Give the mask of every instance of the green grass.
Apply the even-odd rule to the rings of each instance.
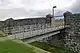
[[[73,52],[65,49],[61,47],[56,46],[42,42],[32,42],[34,43],[29,43],[32,45],[40,48],[50,52],[53,53],[73,53]]]
[[[0,53],[50,53],[48,52],[38,48],[26,43],[25,45],[22,41],[20,42],[19,40],[18,42],[13,40],[6,40],[6,37],[5,39],[4,37],[5,41],[0,41]],[[1,37],[0,40],[3,40]]]
[[[0,53],[36,53],[34,52],[33,52],[33,48],[28,48],[30,47],[23,45],[25,44],[21,44],[11,41],[12,40],[8,40],[6,41],[0,42]]]

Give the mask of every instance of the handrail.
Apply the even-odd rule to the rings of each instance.
[[[10,37],[10,36],[15,38],[12,39],[21,39],[30,37],[42,34],[46,33],[57,30],[65,28],[63,27],[65,26],[60,26],[58,27],[54,27],[43,29],[32,31],[24,32],[16,34],[9,35],[8,37]]]

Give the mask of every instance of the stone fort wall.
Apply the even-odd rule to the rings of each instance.
[[[65,25],[63,26],[69,25],[69,29],[68,27],[65,31],[66,32],[65,35],[65,43],[66,41],[65,46],[66,48],[71,50],[77,53],[80,53],[80,13],[76,14],[72,14],[72,13],[67,11],[67,12],[64,13],[64,23]]]
[[[0,26],[2,26],[0,29],[1,30],[9,34],[21,33],[25,32],[38,30],[43,29],[50,27],[51,27],[51,20],[52,16],[49,14],[47,15],[46,16],[46,17],[32,18],[19,19],[15,20],[11,18],[8,19],[4,21],[0,21]]]

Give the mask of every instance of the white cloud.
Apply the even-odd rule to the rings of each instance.
[[[20,8],[24,6],[22,3],[22,0],[0,0],[0,9],[9,9],[16,8]]]
[[[54,6],[52,5],[56,5],[58,9],[65,8],[63,7],[68,7],[76,0],[1,0],[2,4],[0,5],[6,8],[20,8],[22,7],[26,9],[30,8],[28,9],[32,8],[37,10],[41,10],[51,8]],[[0,6],[0,8],[1,8],[1,7]]]
[[[21,17],[34,16],[44,16],[49,13],[51,13],[52,8],[55,4],[57,6],[56,13],[59,11],[59,12],[63,12],[64,10],[63,9],[67,10],[69,6],[70,7],[72,4],[72,2],[73,4],[75,0],[0,0],[0,14],[3,14],[1,15],[0,16],[1,21],[4,17],[5,20],[5,17]],[[58,12],[58,14],[59,14],[59,13]],[[2,19],[1,20],[1,18],[2,18]]]

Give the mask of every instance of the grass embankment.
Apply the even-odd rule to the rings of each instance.
[[[25,45],[21,40],[21,44],[19,41],[9,40],[7,38],[3,37],[4,38],[0,38],[0,53],[50,53],[48,52],[43,50],[28,44],[26,43]]]
[[[61,47],[56,46],[42,42],[32,42],[34,43],[29,43],[32,45],[40,48],[50,52],[53,53],[74,53],[74,52],[67,50]]]
[[[5,37],[6,35],[7,34],[1,31],[0,32],[0,53],[51,53],[49,52],[48,52],[39,48],[33,46],[29,44],[23,42],[19,40],[20,41],[14,40],[10,40],[6,37]]]
[[[30,47],[26,46],[23,44],[16,43],[9,40],[1,42],[0,43],[0,53],[35,53],[33,50],[33,48],[28,48]]]

